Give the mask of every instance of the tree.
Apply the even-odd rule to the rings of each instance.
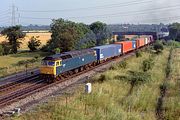
[[[157,42],[154,44],[154,50],[156,50],[156,53],[160,53],[164,48],[162,44],[163,43]]]
[[[37,39],[39,37],[34,37],[33,35],[30,39],[29,43],[28,41],[28,46],[30,50],[30,51],[34,52],[33,51],[37,50],[40,45],[41,45],[41,41]]]
[[[98,21],[96,22],[95,22],[90,25],[90,29],[93,31],[96,36],[96,45],[101,45],[105,44],[107,39],[110,38],[111,35],[109,29],[108,29],[106,24]]]
[[[96,44],[96,35],[91,31],[89,32],[81,39],[80,40],[77,44],[76,47],[76,49],[84,49],[94,47]]]
[[[169,35],[171,39],[175,40],[180,41],[180,23],[174,23],[170,25],[169,26]]]
[[[77,23],[70,21],[62,19],[53,20],[53,21],[51,25],[51,31],[52,33],[51,38],[52,38],[49,43],[50,49],[53,50],[56,48],[60,48],[61,51],[64,52],[76,49],[76,45],[80,39],[82,39],[89,30],[88,26],[82,23]]]
[[[1,34],[6,36],[9,41],[9,43],[11,46],[12,53],[17,53],[17,50],[20,46],[21,42],[19,40],[25,37],[25,33],[22,32],[20,28],[20,26],[11,26],[13,27],[5,28],[2,32],[1,30]]]

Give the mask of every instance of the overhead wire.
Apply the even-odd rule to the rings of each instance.
[[[110,14],[101,14],[97,15],[85,16],[73,17],[75,16],[71,17],[65,17],[65,19],[73,19],[84,18],[88,18],[97,17],[95,18],[100,17],[121,17],[116,15],[119,15],[128,16],[142,14],[147,14],[147,12],[152,12],[150,13],[154,12],[156,13],[160,12],[156,10],[158,10],[162,11],[163,10],[171,10],[176,9],[174,10],[179,9],[180,9],[180,4],[178,5],[172,6],[168,6],[160,8],[156,8],[141,10],[135,11],[121,12]],[[47,20],[50,19],[48,20],[53,19],[55,18],[45,17],[31,17],[23,16],[20,18],[25,19],[42,19],[40,20],[45,19]]]
[[[119,7],[123,7],[131,5],[141,4],[144,3],[149,3],[154,1],[152,0],[147,0],[149,1],[141,0],[133,0],[135,1],[127,2],[112,4],[105,5],[90,7],[78,8],[68,9],[54,10],[47,10],[41,11],[35,10],[37,11],[33,10],[23,10],[21,9],[18,11],[23,12],[38,12],[36,13],[40,12],[38,13],[45,12],[59,12],[74,11],[82,10],[97,9],[102,9],[107,8],[105,9],[110,8]]]

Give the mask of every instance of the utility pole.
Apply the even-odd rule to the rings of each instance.
[[[12,8],[12,12],[11,25],[14,26],[15,26],[16,22],[15,23],[16,16],[15,5],[13,3]]]

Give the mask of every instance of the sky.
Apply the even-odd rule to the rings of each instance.
[[[62,18],[76,22],[82,22],[86,24],[90,24],[96,21],[100,21],[104,22],[108,24],[122,24],[126,23],[133,24],[155,24],[164,23],[166,24],[174,22],[180,22],[180,0],[1,0],[0,5],[0,26],[12,25],[12,13],[13,5],[14,3],[15,20],[15,24],[30,25],[28,24],[46,25],[50,25],[53,19]]]

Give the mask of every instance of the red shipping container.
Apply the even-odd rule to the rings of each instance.
[[[133,50],[133,45],[132,41],[124,41],[120,42],[115,42],[115,44],[121,44],[122,46],[122,53],[126,53]]]

